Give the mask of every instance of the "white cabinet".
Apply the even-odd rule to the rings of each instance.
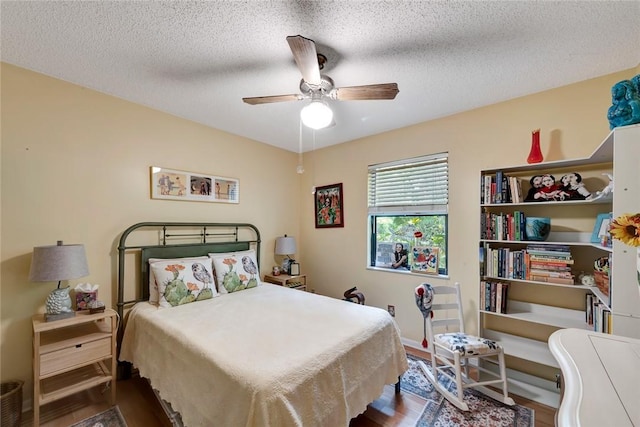
[[[480,335],[500,342],[504,346],[509,369],[510,391],[552,406],[558,406],[559,396],[554,377],[559,373],[558,364],[551,355],[547,343],[549,336],[557,330],[565,328],[594,329],[587,321],[585,306],[587,295],[593,295],[603,309],[610,312],[609,325],[613,334],[640,338],[640,289],[636,276],[637,250],[614,239],[608,246],[591,242],[597,215],[611,213],[614,218],[624,213],[640,213],[640,124],[614,129],[588,158],[482,170],[480,180],[482,186],[480,243],[479,318]],[[486,196],[486,177],[506,176],[517,178],[525,195],[530,186],[529,181],[534,175],[553,174],[559,183],[561,176],[573,172],[580,174],[586,187],[593,193],[604,188],[609,182],[609,175],[613,175],[614,189],[612,195],[594,200],[571,200],[538,202],[498,203]],[[530,244],[541,250],[570,252],[565,263],[560,263],[559,272],[551,271],[546,274],[559,280],[531,275]],[[540,242],[521,240],[519,217],[521,213],[526,217],[551,217],[551,231],[547,240]],[[593,273],[594,261],[603,257],[610,258],[610,290],[608,295],[597,288],[581,285],[578,277],[581,272]],[[489,304],[490,290],[485,283],[500,283],[499,287],[506,287],[506,311]],[[568,278],[564,271],[570,268],[573,278]],[[493,228],[501,230],[497,234],[486,231]]]

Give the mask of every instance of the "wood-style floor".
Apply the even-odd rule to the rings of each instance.
[[[414,426],[424,406],[425,400],[408,393],[395,394],[393,386],[386,386],[381,396],[369,405],[367,410],[351,422],[350,427],[396,427]],[[139,378],[117,381],[117,403],[129,427],[170,427],[171,425],[146,380]],[[66,427],[83,419],[108,409],[109,406],[100,389],[96,388],[41,407],[40,425],[44,427]],[[511,395],[518,404],[535,409],[535,427],[554,427],[554,409],[520,397]],[[33,426],[33,415],[31,411],[23,414],[22,427]],[[406,347],[407,352],[425,358],[429,356],[422,351]]]

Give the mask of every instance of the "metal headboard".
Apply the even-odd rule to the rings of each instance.
[[[148,258],[176,258],[200,256],[205,256],[209,253],[216,253],[238,251],[255,248],[258,264],[260,259],[260,232],[254,225],[246,223],[219,223],[161,222],[143,222],[131,226],[123,232],[118,245],[118,270],[117,311],[122,320],[125,307],[139,302],[148,300],[149,296],[148,282],[149,278]],[[130,300],[125,300],[126,262],[126,255],[140,254],[138,291],[135,298]],[[156,241],[152,244],[127,244],[127,239],[134,240],[134,235],[139,237],[146,232]]]

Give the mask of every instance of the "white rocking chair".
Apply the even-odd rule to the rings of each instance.
[[[418,362],[420,367],[433,386],[450,402],[462,411],[468,411],[469,407],[464,401],[464,388],[475,388],[486,395],[507,405],[516,404],[508,395],[506,373],[503,348],[492,340],[465,334],[459,282],[452,286],[432,286],[425,283],[416,288],[416,301],[425,318],[425,334],[428,341],[428,350],[431,354],[431,369],[422,361]],[[480,366],[473,366],[476,370],[487,375],[489,380],[477,381],[469,376],[469,360],[476,358],[478,363],[480,358],[490,358],[499,365],[499,375]],[[447,377],[456,384],[457,394],[450,392],[438,381],[441,375]],[[488,385],[495,385],[502,389],[502,394],[484,386]],[[434,334],[434,328],[445,328],[445,333]],[[446,300],[443,304],[440,300]]]

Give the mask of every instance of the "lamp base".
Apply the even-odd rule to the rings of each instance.
[[[71,311],[72,312],[64,312],[56,314],[53,314],[45,313],[44,317],[46,322],[54,321],[69,318],[75,317],[75,312]]]

